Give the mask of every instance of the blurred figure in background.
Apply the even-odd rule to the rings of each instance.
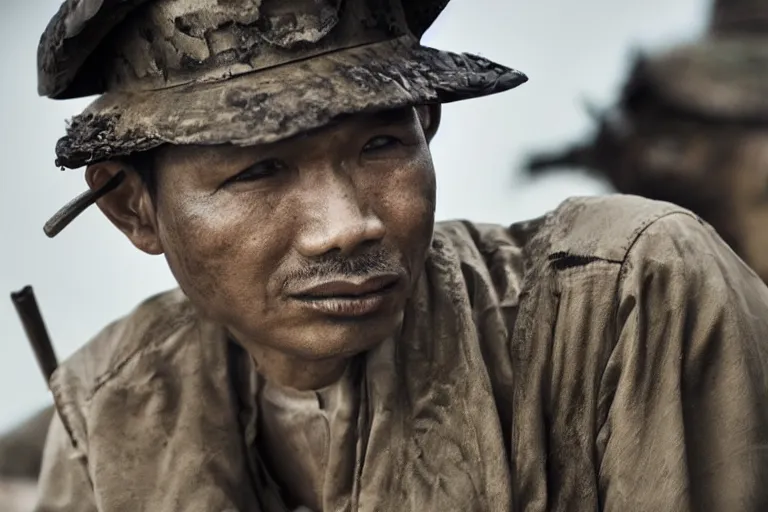
[[[49,406],[31,417],[9,432],[0,437],[0,478],[7,479],[36,479],[39,472],[43,446],[45,438],[53,413],[53,407]]]
[[[36,484],[41,465],[42,453],[47,432],[53,413],[53,407],[49,406],[31,417],[10,431],[0,436],[0,512],[31,511],[36,501]]]
[[[672,202],[694,211],[716,228],[722,237],[764,280],[768,281],[768,96],[768,0],[715,0],[708,33],[697,43],[677,47],[663,54],[638,57],[615,111],[600,116],[595,137],[589,143],[571,148],[559,154],[537,155],[530,159],[527,169],[535,175],[557,168],[581,168],[606,177],[619,192]]]
[[[35,481],[11,481],[0,479],[0,511],[5,512],[29,512],[35,505],[37,497],[36,486]]]

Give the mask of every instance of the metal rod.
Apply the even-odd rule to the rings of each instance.
[[[32,286],[27,286],[18,292],[11,293],[11,299],[15,307],[36,357],[39,366],[47,383],[58,366],[57,358],[39,309]]]

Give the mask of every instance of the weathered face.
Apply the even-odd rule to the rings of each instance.
[[[424,128],[414,108],[382,114],[352,117],[318,131],[278,143],[249,148],[176,146],[159,150],[156,160],[157,195],[153,203],[153,217],[141,238],[129,235],[138,246],[150,252],[163,252],[182,289],[203,313],[225,326],[244,345],[262,345],[308,360],[349,355],[366,350],[394,333],[400,322],[404,306],[421,271],[432,236],[435,202],[435,176]]]

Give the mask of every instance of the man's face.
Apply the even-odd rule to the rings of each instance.
[[[318,131],[281,142],[250,148],[177,146],[160,149],[156,159],[157,194],[154,203],[156,237],[178,282],[193,303],[207,316],[227,327],[243,345],[257,344],[310,360],[357,353],[370,348],[394,333],[399,324],[404,306],[421,271],[432,236],[435,202],[435,175],[424,131],[414,108],[380,114],[352,117]]]

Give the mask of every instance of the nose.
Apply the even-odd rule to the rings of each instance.
[[[331,252],[337,252],[347,255],[364,246],[374,244],[384,238],[386,230],[382,220],[368,207],[349,177],[335,173],[328,173],[324,179],[314,181],[313,185],[306,192],[311,198],[304,203],[305,224],[296,241],[297,249],[302,255],[308,258],[318,257]]]

